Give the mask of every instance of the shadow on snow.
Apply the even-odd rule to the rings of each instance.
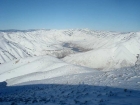
[[[132,90],[128,89],[111,87],[103,86],[95,86],[83,84],[76,85],[64,84],[37,84],[33,85],[13,86],[8,86],[2,87],[2,85],[6,85],[6,82],[2,82],[4,83],[1,83],[0,94],[0,104],[3,105],[19,105],[26,104],[31,105],[29,104],[40,105],[45,105],[43,104],[52,105],[114,105],[112,104],[119,105],[139,105],[140,101],[140,91],[138,90]]]

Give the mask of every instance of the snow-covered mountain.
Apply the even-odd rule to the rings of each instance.
[[[74,30],[70,29],[72,30],[39,30],[18,32],[0,32],[0,63],[8,62],[9,61],[20,58],[25,58],[31,56],[49,55],[61,58],[65,57],[63,60],[70,63],[78,65],[80,65],[88,67],[101,69],[118,68],[130,66],[134,66],[137,60],[136,56],[140,53],[140,33],[138,32],[123,33],[111,32],[94,31],[86,29],[80,29]]]
[[[24,31],[16,30],[0,31],[0,89],[0,104],[5,105],[10,105],[13,103],[6,97],[10,97],[16,94],[13,100],[18,97],[17,93],[21,96],[20,92],[25,94],[28,90],[30,96],[34,96],[33,100],[37,102],[36,98],[42,99],[42,95],[47,89],[52,92],[51,88],[52,89],[56,90],[56,95],[57,95],[66,87],[70,90],[66,91],[63,91],[66,96],[61,96],[66,104],[70,103],[72,104],[83,105],[81,104],[88,105],[99,104],[101,99],[92,101],[94,100],[88,97],[92,96],[95,98],[103,96],[106,94],[111,95],[113,94],[102,90],[106,89],[111,90],[114,94],[112,100],[116,98],[125,97],[123,100],[126,105],[132,103],[126,100],[131,99],[135,102],[134,105],[139,105],[140,83],[140,56],[139,58],[140,50],[140,32],[127,32],[129,33],[113,32],[97,31],[86,29],[80,29],[58,30],[25,30]],[[53,101],[52,99],[56,100],[56,96],[49,93],[48,96],[50,99],[50,101],[45,101],[47,105],[57,103],[54,105],[60,105],[65,104],[58,101]],[[107,101],[106,97],[102,97],[105,105],[108,102],[108,105],[117,104],[121,104],[117,101]],[[101,89],[101,91],[97,90],[98,91],[96,95],[90,92],[95,89],[96,90],[95,86],[99,86]],[[84,90],[86,89],[83,97],[78,95],[78,91]],[[122,92],[129,91],[126,89],[131,89],[132,93],[125,93],[124,96],[121,96]],[[73,91],[72,95],[69,101],[63,97],[69,97],[70,91]],[[36,95],[31,94],[37,90]],[[24,84],[25,90],[21,89]],[[27,85],[35,86],[32,91],[32,87]],[[86,100],[82,103],[81,101],[82,99]],[[22,95],[22,100],[19,101],[24,102]],[[29,104],[33,104],[32,102],[26,103]],[[128,99],[127,95],[131,96]],[[60,90],[55,89],[58,87]],[[7,86],[12,86],[10,87],[4,87]],[[74,99],[79,100],[78,102]],[[41,86],[37,84],[42,84]],[[13,89],[13,91],[9,90]],[[9,101],[3,100],[5,99]],[[136,90],[137,92],[133,91]]]

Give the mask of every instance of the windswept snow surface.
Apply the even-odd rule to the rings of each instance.
[[[24,82],[36,80],[40,80],[44,79],[51,78],[59,76],[62,76],[70,74],[76,74],[90,72],[92,71],[92,69],[78,66],[68,64],[56,58],[49,56],[41,56],[37,57],[29,57],[27,58],[14,60],[10,62],[2,64],[0,67],[1,68],[0,75],[0,81],[4,81],[8,79],[7,83],[9,84],[7,85],[11,85]]]
[[[17,30],[9,31],[0,31],[0,105],[22,105],[26,104],[31,105],[114,105],[139,105],[140,101],[140,56],[139,58],[140,50],[140,32],[131,32],[127,33],[113,32],[96,31],[85,29],[72,29],[68,30],[33,30],[21,31]]]

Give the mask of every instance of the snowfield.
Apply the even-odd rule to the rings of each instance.
[[[0,105],[65,105],[140,105],[140,56],[139,58],[140,50],[140,32],[127,32],[129,33],[113,32],[95,31],[87,29],[54,30],[47,30],[31,30],[21,31],[17,30],[9,31],[0,31]]]

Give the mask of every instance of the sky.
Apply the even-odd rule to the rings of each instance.
[[[0,28],[1,30],[12,29],[18,29],[22,30],[31,29],[80,29],[86,28],[94,30],[116,31],[126,32],[133,31],[140,31],[140,0],[0,0]]]

